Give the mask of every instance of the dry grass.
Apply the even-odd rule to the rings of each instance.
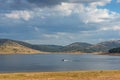
[[[0,46],[0,54],[31,54],[42,53],[40,54],[44,53],[48,53],[46,52],[44,52],[36,50],[26,47],[25,47],[21,45],[14,46],[10,46],[6,45],[8,46]]]
[[[120,80],[120,71],[80,71],[76,72],[41,72],[25,73],[1,73],[0,76],[0,80]]]

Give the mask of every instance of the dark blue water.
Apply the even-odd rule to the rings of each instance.
[[[120,56],[116,56],[100,55],[85,54],[79,55],[81,54],[38,54],[26,55],[22,54],[18,55],[19,54],[15,55],[0,55],[0,72],[25,72],[23,71],[27,72],[31,71],[35,72],[38,71],[42,72],[59,71],[67,71],[84,70],[120,70]],[[62,60],[65,59],[64,61]]]

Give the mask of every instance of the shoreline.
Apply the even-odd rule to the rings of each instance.
[[[101,55],[105,55],[116,56],[120,56],[120,53],[115,53],[103,52],[96,52],[91,54]]]
[[[34,53],[23,53],[25,52],[17,53],[10,53],[0,52],[0,54],[87,54],[83,52],[46,52]]]
[[[28,79],[33,80],[119,80],[120,78],[120,70],[97,70],[95,71],[73,71],[57,72],[29,72],[13,73],[0,73],[0,80],[30,80]]]
[[[101,55],[105,55],[116,56],[120,56],[120,53],[115,53],[101,52],[95,52],[91,53],[77,52],[42,52],[40,53],[0,53],[0,55],[17,55],[17,54],[21,55],[19,54],[24,55],[22,54],[27,55],[28,55],[37,54],[35,55],[40,54],[88,54]]]

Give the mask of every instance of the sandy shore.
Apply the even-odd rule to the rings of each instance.
[[[120,56],[120,53],[114,53],[102,52],[95,52],[91,54],[102,55],[107,55],[116,56]]]
[[[120,70],[115,70],[117,71],[81,71],[65,72],[37,72],[21,73],[0,73],[0,80],[120,80]]]

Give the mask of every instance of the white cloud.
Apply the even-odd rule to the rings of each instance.
[[[44,37],[49,38],[59,38],[59,35],[53,34],[43,34]]]
[[[60,14],[67,16],[71,15],[74,8],[75,8],[75,4],[73,3],[61,3],[61,5],[58,5],[53,8],[53,10],[60,12]]]
[[[98,9],[96,6],[100,4],[97,4],[99,2],[96,2],[96,3],[97,5],[94,7],[92,6],[94,5],[85,6],[82,4],[77,4],[69,3],[71,4],[67,3],[65,5],[65,2],[63,7],[63,5],[59,6],[58,11],[59,9],[62,13],[66,13],[68,15],[77,13],[75,14],[79,15],[81,21],[86,22],[84,23],[93,22],[97,23],[95,22],[99,23],[97,22],[107,21],[108,18],[111,19],[115,17],[116,15],[116,13],[108,10],[109,9]],[[103,4],[102,1],[101,4]]]
[[[107,18],[114,18],[115,15],[117,15],[107,9],[98,9],[97,6],[102,6],[112,1],[110,0],[98,0],[100,1],[95,1],[88,3],[87,7],[86,5],[83,4],[85,3],[71,3],[63,2],[59,5],[57,5],[53,7],[36,8],[34,10],[30,11],[25,11],[27,10],[21,11],[13,11],[10,13],[6,13],[5,16],[12,19],[21,19],[28,20],[32,17],[37,17],[41,19],[44,19],[50,17],[66,16],[76,15],[81,19],[79,20],[85,23],[93,22],[98,23],[103,21],[107,21]]]
[[[49,38],[57,38],[57,39],[67,35],[67,33],[61,32],[56,32],[58,33],[48,34],[43,34],[44,37]]]
[[[113,0],[100,0],[96,1],[89,4],[94,7],[99,6],[103,6],[111,2]]]
[[[46,17],[53,16],[53,17],[60,16],[70,16],[72,14],[75,7],[75,4],[73,3],[61,3],[61,5],[57,5],[53,7],[48,7],[40,8],[36,8],[33,10],[33,14],[36,16],[38,16],[42,19],[45,19]]]
[[[112,12],[106,9],[99,9],[91,7],[85,7],[84,10],[79,12],[81,20],[83,20],[85,23],[92,22],[98,23],[103,21],[107,21],[107,19],[111,19],[115,17],[115,14]],[[82,12],[82,16],[81,14]]]
[[[117,0],[117,3],[120,3],[120,0]]]
[[[29,11],[24,11],[26,10],[21,11],[16,10],[14,11],[10,12],[12,13],[7,13],[6,12],[5,17],[13,19],[22,19],[28,21],[32,16],[31,17],[31,12]]]
[[[112,0],[102,0],[94,2],[88,4],[87,6],[81,3],[61,3],[61,5],[58,5],[51,8],[43,8],[39,10],[41,11],[37,13],[40,13],[37,15],[41,16],[39,15],[44,16],[71,16],[73,14],[79,16],[80,20],[84,22],[85,23],[93,22],[97,23],[105,21],[107,21],[114,18],[115,17],[117,13],[111,11],[107,9],[101,9],[99,8],[98,10],[97,6],[102,6],[110,2]],[[48,12],[47,13],[47,14],[44,13]]]
[[[111,27],[104,27],[99,30],[102,31],[106,31],[111,30],[116,31],[120,31],[120,26],[117,26],[115,25]]]

